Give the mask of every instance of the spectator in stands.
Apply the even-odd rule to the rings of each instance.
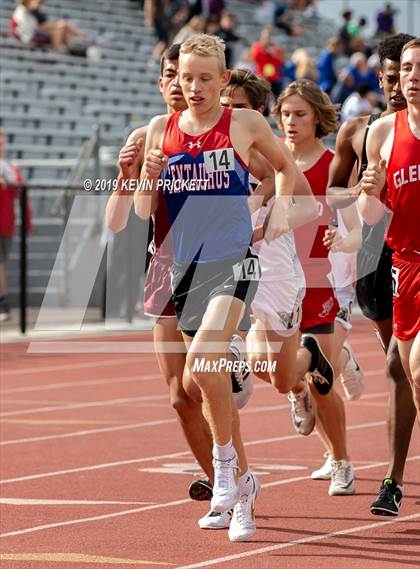
[[[17,0],[17,6],[13,14],[12,19],[16,27],[15,32],[20,41],[25,44],[36,43],[50,43],[54,52],[59,53],[64,50],[72,47],[76,38],[86,39],[88,35],[82,32],[67,19],[51,20],[45,12],[41,11],[43,0]]]
[[[175,36],[173,43],[182,43],[191,37],[199,33],[204,33],[206,26],[206,21],[203,17],[199,15],[195,15],[181,28]]]
[[[4,153],[4,138],[2,130],[0,128],[0,321],[6,321],[9,317],[9,307],[7,301],[7,284],[5,263],[9,254],[13,236],[15,232],[15,224],[14,199],[18,197],[20,192],[14,186],[24,183],[23,176],[17,167],[3,159]],[[30,228],[31,222],[31,211],[28,203],[27,210],[28,229]]]
[[[326,41],[325,48],[321,53],[318,62],[319,83],[322,90],[329,94],[333,88],[337,81],[337,77],[334,63],[336,57],[340,52],[341,45],[337,37],[331,37]]]
[[[279,46],[272,41],[272,32],[273,30],[271,26],[265,26],[261,31],[259,41],[254,42],[251,48],[251,54],[256,66],[256,74],[264,78],[271,84],[273,94],[276,98],[280,94],[282,86],[283,53]]]
[[[288,10],[289,6],[283,2],[276,4],[274,15],[274,25],[278,28],[284,31],[289,36],[293,35],[293,30],[291,25],[288,20]]]
[[[235,65],[235,61],[237,58],[237,48],[242,39],[235,33],[236,21],[235,16],[228,12],[223,12],[220,21],[220,25],[216,34],[224,40],[226,47],[225,53],[226,59],[226,64],[228,69],[232,69]]]
[[[369,85],[366,83],[362,83],[357,86],[356,91],[349,96],[344,102],[341,111],[341,120],[342,122],[358,116],[369,115],[373,113],[375,106],[372,102],[372,95],[375,96],[371,91]]]
[[[169,5],[167,0],[145,0],[144,8],[145,16],[145,20],[148,26],[153,29],[157,40],[157,42],[154,48],[153,55],[154,59],[159,59],[169,43],[169,33],[170,21],[168,11]]]
[[[285,32],[288,35],[297,37],[303,34],[303,30],[302,26],[294,24],[289,9],[289,4],[288,0],[281,0],[280,2],[276,2],[273,0],[259,0],[259,4],[255,11],[255,17],[258,23],[262,25],[273,25]]]
[[[375,72],[369,67],[365,53],[357,52],[351,56],[349,65],[340,73],[339,78],[332,94],[333,102],[339,104],[343,104],[346,99],[354,92],[361,83],[367,83],[369,86],[369,91],[379,92],[379,79]]]
[[[203,13],[203,16],[207,18],[215,18],[220,21],[221,16],[226,7],[225,0],[201,0]]]
[[[379,92],[379,81],[377,76],[373,70],[369,67],[366,55],[361,52],[355,52],[350,59],[350,64],[347,69],[349,73],[354,79],[354,89],[362,83],[367,83],[371,91]]]
[[[275,20],[276,5],[273,0],[259,0],[259,4],[255,10],[255,18],[258,23],[263,26],[268,25],[273,25]]]
[[[304,12],[305,11],[311,6],[315,6],[315,0],[290,0],[290,7],[292,10],[296,10]]]
[[[308,79],[316,82],[318,78],[318,74],[315,62],[309,55],[305,48],[298,48],[293,53],[289,60],[285,64],[283,70],[283,79],[287,79],[287,82],[292,82],[299,79]]]
[[[251,48],[245,48],[240,55],[239,59],[236,63],[236,68],[238,69],[242,69],[250,71],[255,73],[255,64],[252,58]]]
[[[339,73],[337,82],[333,88],[331,94],[331,99],[335,104],[342,105],[347,98],[354,92],[355,88],[354,83],[354,79],[350,73],[349,73],[347,68]]]
[[[396,33],[395,27],[394,18],[395,11],[390,3],[387,3],[381,11],[377,15],[377,24],[376,35],[383,36],[392,35]]]
[[[164,51],[168,45],[170,39],[186,21],[188,17],[188,7],[184,0],[145,0],[144,6],[146,23],[153,29],[158,40],[153,52],[153,57],[159,60]]]
[[[295,80],[302,79],[308,79],[313,81],[317,81],[318,75],[315,62],[313,60],[309,55],[306,49],[302,48],[298,48],[293,52],[291,59],[295,66]]]
[[[202,6],[202,0],[188,0],[188,11],[187,20],[189,21],[192,17],[197,16],[201,16],[203,11]]]
[[[219,22],[216,18],[212,17],[207,19],[206,26],[206,33],[208,34],[217,35],[217,34],[219,30]]]
[[[352,55],[352,49],[351,44],[352,40],[352,36],[349,30],[349,25],[351,24],[353,15],[351,10],[345,10],[342,14],[343,21],[342,25],[339,30],[338,35],[338,39],[340,40],[343,53],[346,55]]]
[[[293,60],[293,53],[292,56],[287,59],[284,65],[282,73],[283,81],[283,87],[284,89],[285,85],[296,80],[296,65]]]
[[[360,18],[359,16],[357,27],[358,25],[358,37],[360,37],[365,43],[369,40],[367,30],[368,21],[366,17],[362,16]]]
[[[293,18],[289,10],[289,6],[283,2],[277,5],[274,16],[274,25],[278,28],[285,32],[288,36],[298,37],[303,34],[303,26],[300,24],[296,24],[293,20]]]

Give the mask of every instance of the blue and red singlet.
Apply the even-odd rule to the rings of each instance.
[[[245,257],[252,235],[252,225],[247,201],[249,170],[233,147],[230,137],[231,109],[225,108],[219,121],[212,129],[194,137],[180,130],[179,123],[180,111],[170,115],[164,134],[163,152],[169,158],[167,166],[161,176],[160,185],[166,204],[171,228],[175,262],[188,264],[194,262],[207,263],[233,258]]]

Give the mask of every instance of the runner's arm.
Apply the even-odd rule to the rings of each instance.
[[[367,149],[368,166],[361,181],[362,192],[359,198],[358,203],[359,211],[365,223],[369,225],[374,225],[380,221],[384,214],[385,210],[384,206],[380,199],[381,194],[385,187],[386,177],[386,172],[385,161],[381,155],[381,148],[386,136],[386,128],[383,118],[374,123],[368,133],[366,151]]]
[[[329,178],[327,192],[327,204],[333,209],[340,209],[348,206],[356,201],[361,191],[360,182],[352,187],[348,186],[354,166],[358,161],[358,157],[353,147],[353,139],[356,130],[356,126],[360,125],[360,118],[347,121],[342,125],[337,134],[335,151],[335,155],[330,166]]]
[[[356,205],[353,204],[341,210],[341,214],[348,233],[345,235],[341,235],[339,231],[334,229],[327,229],[325,233],[323,241],[325,246],[330,250],[334,252],[354,253],[360,248],[362,241],[362,227]]]
[[[319,217],[319,210],[318,205],[311,188],[304,174],[298,170],[296,176],[295,191],[293,197],[293,206],[288,208],[288,221],[290,229],[295,229],[310,222]]]
[[[149,125],[147,133],[144,155],[145,156],[140,177],[140,187],[136,191],[134,195],[134,205],[136,215],[145,220],[149,218],[157,209],[159,197],[158,192],[159,191],[158,182],[161,172],[167,164],[167,160],[162,151],[163,137],[166,125],[168,119],[168,115],[161,115],[153,118]]]
[[[254,192],[249,196],[248,201],[249,207],[251,214],[258,210],[262,205],[267,203],[271,197],[273,197],[275,193],[275,175],[270,163],[259,153],[252,150],[250,158],[249,171],[259,182],[259,183]]]
[[[117,180],[117,189],[112,194],[108,201],[105,212],[105,222],[107,227],[115,233],[122,231],[126,227],[133,200],[134,191],[129,191],[130,183],[125,180],[138,180],[144,157],[144,143],[147,132],[147,125],[133,131],[129,136],[119,155],[119,172]],[[134,167],[130,173],[130,156]]]

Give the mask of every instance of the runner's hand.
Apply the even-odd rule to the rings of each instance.
[[[165,167],[167,165],[168,159],[161,150],[157,149],[151,149],[147,155],[144,162],[144,168],[146,173],[150,178],[154,179],[158,179],[162,171]]]
[[[377,197],[379,199],[386,182],[386,161],[382,158],[379,163],[368,167],[363,174],[363,177],[361,183],[361,187],[362,191],[369,195]]]
[[[343,238],[340,233],[336,230],[326,229],[323,239],[323,243],[326,248],[332,252],[338,252],[342,250]]]
[[[139,177],[143,155],[142,149],[145,139],[139,138],[136,142],[125,145],[121,150],[119,154],[119,166],[121,175],[123,179],[135,179]]]
[[[252,242],[253,244],[258,242],[262,240],[264,236],[264,226],[262,225],[255,227],[254,231],[253,229]]]
[[[264,222],[264,239],[268,244],[289,231],[289,226],[287,217],[288,209],[287,202],[288,198],[281,197],[277,197],[273,205]]]

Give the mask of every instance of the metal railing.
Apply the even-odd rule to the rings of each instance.
[[[47,186],[45,185],[33,185],[24,184],[12,186],[20,191],[19,201],[20,209],[19,261],[19,324],[21,333],[25,335],[27,328],[28,289],[28,248],[27,243],[28,211],[28,192],[39,190],[46,191],[56,191],[62,189],[68,194],[68,192],[77,192],[83,190],[82,185],[72,186],[66,185],[65,188]]]
[[[100,154],[101,147],[108,146],[120,145],[122,140],[111,139],[102,136],[99,125],[94,125],[89,139],[84,143],[76,160],[54,160],[50,159],[42,160],[38,159],[34,160],[26,159],[14,161],[19,165],[27,167],[49,166],[66,167],[72,167],[65,181],[50,185],[44,184],[26,184],[14,186],[20,190],[20,210],[19,283],[20,314],[19,319],[21,333],[25,333],[27,328],[28,272],[27,221],[28,193],[35,191],[60,192],[49,209],[49,215],[61,218],[63,232],[70,214],[73,195],[83,191],[82,178],[90,168],[94,179],[101,179],[103,169]],[[83,248],[84,241],[82,238],[72,256],[66,239],[63,244],[63,264],[64,274],[63,281],[64,285],[63,300],[67,298],[69,293],[68,286],[68,269],[75,264]],[[85,236],[97,230],[99,222],[102,221],[98,200],[97,203],[97,210],[92,212],[90,227],[85,228]]]

